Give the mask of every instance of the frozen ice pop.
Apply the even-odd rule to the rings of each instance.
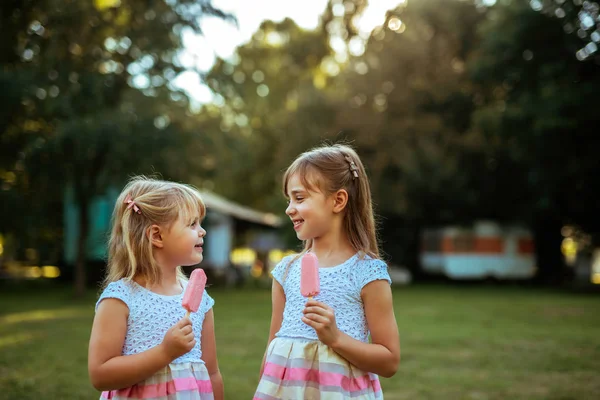
[[[312,253],[307,253],[302,257],[301,264],[301,279],[300,288],[302,296],[307,297],[312,301],[312,297],[318,295],[320,291],[319,270],[317,257]]]
[[[189,281],[184,294],[182,302],[182,306],[187,310],[186,317],[190,317],[189,316],[191,312],[197,312],[202,300],[204,290],[207,279],[205,273],[201,268],[197,268],[192,271]]]

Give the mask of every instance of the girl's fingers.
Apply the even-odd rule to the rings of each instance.
[[[321,323],[317,322],[305,317],[302,317],[302,321],[306,324],[310,326],[316,330],[316,329],[320,329],[322,325]]]
[[[306,318],[310,320],[321,324],[325,324],[329,323],[329,319],[323,316],[317,314],[309,313],[310,314],[306,314],[305,317]]]

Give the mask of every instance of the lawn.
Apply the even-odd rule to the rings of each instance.
[[[395,309],[402,342],[402,361],[396,377],[381,380],[386,399],[471,399],[576,400],[600,398],[600,296],[526,288],[491,286],[440,286],[425,285],[394,289]],[[93,315],[94,292],[82,300],[73,300],[68,289],[47,287],[24,290],[2,287],[0,291],[0,398],[8,400],[53,399],[95,399],[99,395],[90,385],[87,376],[87,343]],[[261,289],[227,290],[211,291],[216,301],[215,314],[220,366],[225,380],[227,400],[250,399],[255,388],[259,366],[264,350],[270,315],[270,292]]]

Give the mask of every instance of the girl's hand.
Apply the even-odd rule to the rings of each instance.
[[[184,317],[168,330],[163,339],[161,345],[165,351],[169,356],[173,360],[187,353],[192,350],[196,343],[192,327],[192,321],[188,318]]]
[[[324,303],[314,300],[308,300],[303,311],[304,315],[302,321],[313,328],[314,328],[320,341],[325,344],[331,347],[340,338],[340,332],[336,323],[334,310]]]

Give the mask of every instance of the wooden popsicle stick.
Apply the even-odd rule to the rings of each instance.
[[[190,316],[191,311],[189,310],[187,310],[185,317],[187,318],[191,317]]]

